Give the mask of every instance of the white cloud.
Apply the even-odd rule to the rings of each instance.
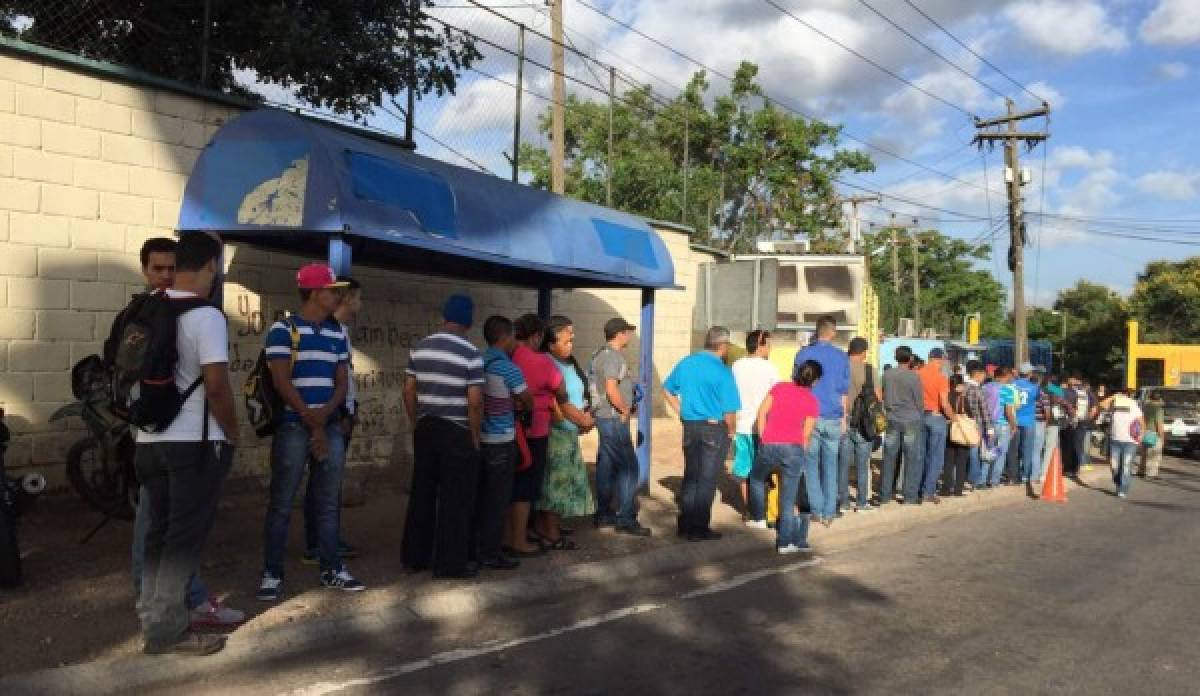
[[[1039,80],[1026,85],[1030,91],[1036,94],[1049,103],[1054,113],[1059,112],[1067,104],[1068,100],[1063,92],[1044,81]]]
[[[1195,199],[1200,192],[1200,173],[1161,170],[1144,174],[1136,180],[1135,185],[1139,191],[1165,200],[1180,201]]]
[[[1161,78],[1168,80],[1177,80],[1186,78],[1190,73],[1190,66],[1183,62],[1177,61],[1175,62],[1170,62],[1159,65],[1156,71]]]
[[[1112,23],[1105,8],[1093,0],[1025,0],[1006,9],[1005,14],[1025,40],[1037,47],[1050,53],[1071,57],[1101,50],[1121,50],[1129,44],[1124,29]]]
[[[1140,25],[1139,33],[1142,39],[1151,44],[1176,46],[1190,44],[1200,41],[1200,3],[1195,0],[1162,0]]]

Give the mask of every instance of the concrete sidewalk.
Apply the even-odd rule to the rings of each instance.
[[[486,610],[516,607],[601,586],[630,582],[640,576],[684,572],[721,574],[717,564],[746,554],[773,552],[774,531],[748,531],[741,523],[740,513],[721,495],[714,506],[714,527],[727,534],[721,541],[698,543],[681,542],[673,535],[675,509],[672,492],[683,472],[678,450],[679,425],[665,421],[656,423],[656,455],[649,498],[643,499],[643,520],[656,530],[652,539],[632,539],[577,523],[580,551],[554,553],[525,562],[516,573],[488,573],[473,581],[434,581],[427,576],[401,576],[395,547],[404,500],[398,494],[376,495],[362,508],[347,510],[347,535],[364,546],[365,558],[352,566],[372,589],[354,596],[314,588],[311,567],[289,567],[289,598],[278,605],[265,605],[252,600],[261,516],[245,515],[251,493],[245,492],[231,500],[235,509],[224,511],[214,551],[224,554],[219,565],[207,564],[202,573],[216,591],[237,581],[229,600],[241,608],[262,611],[232,634],[225,652],[205,659],[143,657],[132,609],[132,594],[119,568],[91,581],[108,587],[110,596],[103,612],[90,605],[76,606],[70,614],[71,596],[48,588],[27,592],[19,603],[42,608],[39,613],[14,611],[13,601],[0,604],[0,620],[17,631],[41,631],[50,641],[31,641],[39,659],[4,660],[4,671],[25,671],[48,667],[44,659],[64,634],[83,632],[100,644],[81,647],[72,666],[36,671],[0,680],[0,691],[18,693],[98,693],[98,684],[120,685],[120,691],[147,688],[236,665],[266,664],[290,654],[349,640],[392,640],[409,623],[469,620]],[[874,537],[960,515],[1028,501],[1022,489],[1012,487],[902,510],[895,504],[872,514],[849,514],[829,528],[814,527],[810,538],[817,550],[826,552]],[[107,639],[98,620],[103,615],[120,618],[122,629]],[[395,526],[383,537],[365,535],[366,523],[382,526],[390,519]],[[1100,481],[1107,475],[1107,467],[1097,467],[1086,479]],[[6,640],[8,646],[23,645],[19,635]],[[229,544],[230,534],[243,540],[241,545]],[[247,518],[258,521],[247,535]]]

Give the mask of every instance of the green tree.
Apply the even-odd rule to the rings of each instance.
[[[987,259],[991,250],[987,244],[974,244],[944,235],[934,230],[919,232],[918,255],[922,325],[945,335],[960,336],[965,316],[977,312],[981,314],[981,336],[997,336],[1004,321],[1005,289],[988,271],[974,267],[973,261]],[[863,235],[866,248],[880,253],[869,253],[872,283],[880,299],[880,321],[886,331],[895,331],[898,317],[913,317],[914,309],[912,250],[910,240],[902,242],[898,253],[900,286],[898,293],[894,286],[890,250],[890,232],[885,229]]]
[[[1114,384],[1123,381],[1122,370],[1126,352],[1126,331],[1125,324],[1129,317],[1129,309],[1122,296],[1106,287],[1081,279],[1072,287],[1060,291],[1054,305],[1055,310],[1066,314],[1067,328],[1065,367],[1067,372],[1077,372],[1096,382]],[[1035,336],[1033,330],[1034,322],[1030,322],[1030,338],[1050,338],[1058,342],[1062,335],[1062,315],[1049,317],[1054,320],[1038,324],[1040,334]]]
[[[433,6],[432,0],[323,0],[319,2],[281,2],[277,0],[211,1],[208,75],[201,77],[201,54],[205,0],[177,0],[158,2],[139,0],[108,0],[104,2],[25,0],[0,0],[0,34],[76,53],[85,57],[131,66],[164,77],[238,93],[237,71],[253,71],[261,81],[291,89],[296,96],[312,105],[359,118],[371,113],[385,95],[395,95],[407,87],[412,65],[415,69],[415,82],[422,94],[454,92],[457,73],[482,57],[471,39],[432,22],[423,8]]]
[[[838,148],[840,127],[796,117],[772,105],[756,81],[758,67],[743,61],[727,94],[708,99],[709,84],[703,72],[697,73],[680,96],[665,102],[646,85],[629,91],[613,104],[614,157],[609,161],[609,104],[568,97],[566,108],[566,194],[603,205],[607,200],[607,181],[612,174],[612,206],[652,218],[682,221],[697,230],[697,240],[737,251],[751,250],[759,238],[811,238],[819,251],[836,244],[824,231],[840,222],[841,212],[833,179],[843,171],[869,172],[874,168],[866,154]],[[546,149],[525,143],[521,150],[521,165],[536,186],[550,187],[550,155]],[[539,130],[550,133],[551,118],[549,109],[539,119]],[[686,174],[688,194],[685,211],[683,195]]]
[[[1131,297],[1132,309],[1140,321],[1144,340],[1148,342],[1175,343],[1195,343],[1200,341],[1200,256],[1181,261],[1159,261],[1150,263],[1139,277]]]

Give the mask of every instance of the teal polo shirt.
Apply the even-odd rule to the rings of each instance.
[[[686,357],[677,364],[663,384],[664,390],[680,399],[682,420],[689,421],[721,420],[727,413],[734,413],[741,408],[740,397],[731,371],[716,354],[708,351],[701,351]]]

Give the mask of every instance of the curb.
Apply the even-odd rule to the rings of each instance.
[[[73,694],[130,693],[208,678],[226,668],[246,669],[256,664],[264,665],[325,646],[344,645],[347,638],[393,640],[401,627],[411,623],[447,621],[491,610],[514,608],[546,598],[647,575],[657,575],[687,570],[771,549],[774,531],[738,530],[715,542],[682,543],[614,559],[589,562],[566,568],[439,591],[351,616],[309,620],[263,632],[233,632],[223,652],[207,658],[133,656],[42,670],[0,678],[0,692],[8,694]],[[902,516],[886,511],[851,517],[829,529],[813,528],[814,545],[819,552],[832,552],[859,542],[960,515],[991,510],[1030,501],[1023,489],[1011,488],[947,501],[939,506],[922,506],[904,510]],[[1099,467],[1083,477],[1088,485],[1108,473]],[[1079,490],[1079,485],[1068,480],[1069,490]]]

